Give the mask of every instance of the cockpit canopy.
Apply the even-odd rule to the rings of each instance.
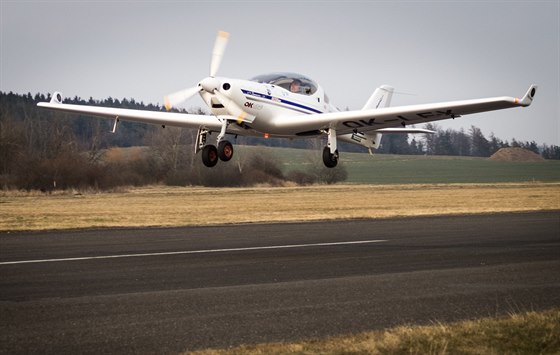
[[[307,77],[300,74],[283,72],[274,73],[259,75],[249,80],[261,83],[265,83],[274,85],[279,86],[291,92],[306,95],[312,95],[316,92],[318,87],[316,83],[312,80]]]

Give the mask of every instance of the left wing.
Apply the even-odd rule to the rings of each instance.
[[[62,103],[60,93],[56,92],[53,96],[50,102],[39,102],[37,106],[60,111],[84,114],[114,119],[161,125],[195,128],[205,128],[219,131],[222,124],[218,118],[214,116],[164,112],[115,108],[95,106],[91,106],[67,104]]]
[[[531,85],[522,99],[510,97],[500,97],[417,105],[371,109],[320,114],[300,115],[293,117],[279,117],[272,123],[281,133],[300,135],[310,135],[322,130],[332,129],[336,130],[337,135],[357,131],[364,132],[421,123],[458,117],[469,114],[503,109],[522,106],[529,106],[532,102],[537,89],[537,85]]]

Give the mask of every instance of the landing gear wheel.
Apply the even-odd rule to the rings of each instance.
[[[207,167],[213,167],[217,164],[218,160],[218,151],[216,147],[212,145],[206,145],[202,150],[202,158],[203,164]]]
[[[330,149],[329,147],[325,147],[323,151],[323,159],[324,165],[328,168],[333,168],[337,166],[338,160],[338,150],[336,150],[334,154],[330,154]]]
[[[218,146],[218,153],[219,159],[225,162],[229,161],[233,156],[234,151],[233,148],[232,144],[228,141],[221,141]]]

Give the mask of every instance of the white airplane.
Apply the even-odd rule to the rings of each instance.
[[[168,110],[198,93],[209,107],[213,115],[201,115],[64,104],[60,93],[55,91],[50,102],[37,103],[39,107],[114,119],[113,134],[120,119],[153,124],[193,128],[198,130],[194,153],[202,152],[202,160],[205,166],[214,167],[219,160],[228,161],[233,157],[233,145],[225,138],[227,134],[236,135],[294,138],[327,136],[327,143],[323,150],[323,163],[331,169],[337,165],[339,157],[337,146],[338,140],[361,145],[371,150],[379,147],[382,133],[434,133],[424,129],[407,128],[408,125],[459,117],[468,114],[531,105],[538,86],[532,84],[521,99],[510,97],[500,97],[395,107],[389,107],[394,89],[385,85],[377,88],[361,110],[341,111],[331,104],[324,90],[312,80],[305,76],[292,73],[275,73],[257,76],[249,80],[216,77],[230,34],[220,31],[216,38],[210,68],[210,76],[201,80],[197,86],[174,93],[164,98],[165,106]],[[213,133],[217,133],[216,145],[208,144],[208,137]]]

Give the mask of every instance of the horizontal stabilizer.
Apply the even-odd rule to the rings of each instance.
[[[358,132],[347,134],[341,135],[337,137],[342,141],[359,145],[363,146],[367,148],[371,151],[371,149],[378,149],[380,145],[382,134],[433,134],[437,132],[425,129],[409,128],[386,128],[384,129],[379,129],[375,131],[371,132]]]
[[[386,128],[382,129],[379,129],[375,131],[381,133],[386,134],[434,134],[437,132],[435,131],[425,129],[409,128]]]
[[[371,133],[355,132],[357,133],[344,134],[337,137],[340,140],[349,143],[360,145],[369,149],[378,149],[381,141],[382,135],[381,133]]]

